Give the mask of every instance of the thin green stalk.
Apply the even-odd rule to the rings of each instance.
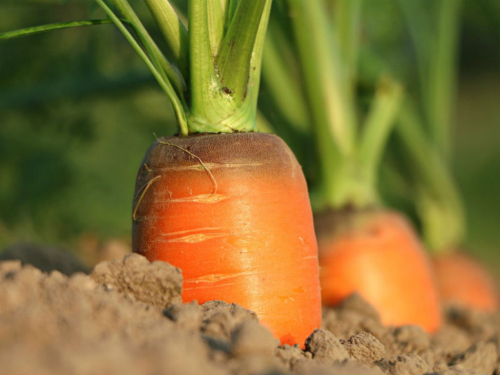
[[[437,3],[438,9],[438,17],[436,38],[430,64],[428,101],[429,99],[429,117],[431,133],[431,138],[445,158],[449,160],[451,149],[450,143],[451,135],[452,108],[455,96],[456,84],[457,66],[456,62],[457,52],[459,24],[459,19],[461,7],[461,0],[442,0]]]
[[[259,22],[254,41],[250,59],[249,74],[247,85],[246,98],[246,103],[249,112],[255,114],[257,111],[257,106],[261,75],[262,63],[264,47],[270,14],[272,4],[272,0],[264,0],[265,2]],[[254,114],[252,120],[255,124],[255,115]]]
[[[353,165],[356,127],[354,121],[354,109],[345,94],[342,64],[339,59],[335,40],[331,35],[331,28],[323,2],[318,1],[296,0],[288,0],[289,10],[294,30],[295,39],[304,76],[305,85],[314,124],[314,130],[320,158],[320,175],[321,185],[319,195],[323,195],[325,204],[335,207],[340,207],[351,202],[359,189],[354,186],[356,178],[352,169]]]
[[[268,34],[264,47],[263,70],[263,77],[276,105],[276,110],[280,111],[295,131],[306,131],[309,127],[309,116],[302,90],[298,81],[297,77],[293,76],[289,68],[290,62],[285,60],[279,48],[276,40],[276,32],[272,32]]]
[[[188,42],[188,34],[187,30],[181,22],[174,9],[168,0],[145,0],[146,3],[154,17],[165,39],[171,50],[176,63],[184,78],[187,80],[189,76],[188,74],[189,70],[188,55],[189,51]]]
[[[365,122],[359,145],[359,162],[364,176],[366,176],[367,185],[375,187],[376,183],[377,170],[390,133],[392,131],[400,106],[403,95],[403,91],[401,85],[388,77],[383,77],[378,84],[376,95]]]
[[[164,71],[175,90],[180,100],[184,102],[184,94],[187,88],[184,78],[177,68],[171,64],[165,57],[159,48],[149,34],[138,17],[133,10],[127,0],[112,0],[113,3],[119,11],[133,26],[135,30],[134,30],[143,44],[146,48],[152,59],[158,61],[161,67],[160,72]]]
[[[343,71],[335,41],[331,36],[331,29],[325,8],[321,2],[304,0],[288,0],[300,59],[304,69],[304,73],[310,99],[312,112],[316,115],[318,126],[329,126],[331,134],[340,153],[346,157],[354,153],[355,127],[352,114],[353,110],[343,92]]]
[[[101,6],[108,16],[122,33],[146,64],[170,100],[177,118],[180,130],[182,134],[187,135],[188,131],[185,111],[181,101],[177,96],[172,86],[168,80],[166,80],[166,76],[157,70],[157,67],[151,61],[143,50],[121,21],[105,3],[103,0],[95,0]]]
[[[244,101],[247,94],[248,82],[250,71],[250,65],[255,46],[255,42],[259,29],[264,10],[266,5],[270,6],[271,1],[267,0],[253,0],[251,1],[240,1],[220,48],[220,52],[217,58],[217,65],[220,79],[226,89],[231,90],[231,95],[234,101],[238,104]]]
[[[432,55],[432,42],[435,31],[427,9],[423,1],[407,0],[398,0],[404,15],[409,32],[415,48],[419,76],[421,97],[422,97],[422,102],[426,107],[427,111],[429,104],[427,97],[430,90],[428,76],[429,78],[430,67],[429,62]]]
[[[347,80],[347,90],[350,97],[354,99],[354,83],[356,82],[357,66],[359,50],[359,37],[362,6],[362,0],[338,0],[335,2],[334,23],[337,36],[340,54],[344,65],[343,67]]]
[[[100,19],[96,20],[92,20],[74,21],[57,23],[49,24],[38,26],[25,28],[17,30],[0,33],[0,40],[4,40],[11,39],[19,37],[28,36],[55,30],[70,28],[93,25],[112,24],[113,22],[108,19]],[[124,19],[122,22],[126,22]]]
[[[440,252],[448,250],[462,242],[465,232],[465,216],[459,194],[446,163],[440,154],[426,138],[421,121],[410,103],[406,102],[400,114],[400,119],[397,129],[397,133],[402,142],[410,166],[418,193],[420,197],[417,201],[417,206],[422,219],[424,239],[431,250],[435,252]]]

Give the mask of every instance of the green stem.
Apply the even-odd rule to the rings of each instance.
[[[271,0],[261,0],[249,2],[240,2],[229,28],[219,48],[220,52],[214,61],[210,44],[210,27],[207,3],[203,1],[191,0],[189,4],[189,23],[192,107],[192,115],[189,122],[190,132],[217,132],[256,131],[256,111],[257,93],[259,85],[263,43],[271,4]]]
[[[8,32],[0,33],[0,40],[5,40],[24,36],[28,36],[55,30],[70,28],[93,25],[112,24],[113,21],[106,19],[100,19],[98,20],[89,20],[77,21],[65,22],[49,24],[38,26],[25,28]],[[126,22],[124,19],[122,22]]]
[[[335,27],[338,40],[340,54],[342,58],[344,71],[347,78],[347,91],[352,101],[354,98],[354,85],[356,78],[359,49],[359,38],[362,4],[362,0],[337,0],[335,8]]]
[[[188,44],[188,34],[187,30],[181,22],[174,9],[168,0],[145,0],[146,3],[154,17],[164,37],[168,44],[179,69],[185,79],[188,80],[189,76],[189,70],[188,55],[189,51]]]
[[[177,118],[181,133],[187,135],[187,124],[185,112],[182,103],[177,96],[172,86],[163,72],[158,71],[156,66],[151,61],[134,38],[133,37],[120,20],[104,2],[103,0],[95,0],[103,9],[117,27],[122,33],[146,64],[170,100]]]
[[[400,114],[400,119],[397,129],[397,133],[402,143],[406,157],[409,162],[409,169],[413,174],[413,180],[420,197],[417,206],[422,219],[424,239],[431,250],[437,253],[449,250],[462,242],[465,232],[465,217],[459,194],[446,163],[441,155],[428,141],[424,133],[422,124],[411,104],[406,102]]]
[[[314,125],[314,131],[320,159],[320,190],[318,194],[323,197],[323,204],[335,207],[341,207],[355,200],[359,189],[352,186],[357,184],[354,170],[355,162],[355,134],[356,130],[353,104],[345,94],[345,79],[335,40],[332,36],[332,31],[324,4],[319,1],[295,0],[288,0],[289,11],[293,26],[295,39],[299,54],[299,58],[303,71],[305,84]]]
[[[249,75],[247,83],[247,90],[245,103],[242,106],[247,106],[247,110],[251,115],[251,121],[255,123],[256,119],[257,106],[260,84],[263,54],[271,8],[272,4],[272,0],[265,0],[265,4],[260,18],[259,25],[257,29],[253,46],[250,56]]]
[[[412,0],[398,0],[404,15],[409,32],[414,45],[417,62],[419,76],[421,97],[423,105],[426,106],[426,111],[428,111],[429,102],[428,99],[428,93],[430,92],[429,83],[430,66],[429,62],[432,55],[432,50],[431,46],[434,34],[434,29],[424,2]]]
[[[179,99],[183,102],[184,100],[184,94],[187,87],[184,78],[177,68],[168,61],[149,34],[132,8],[126,0],[112,0],[114,4],[119,11],[133,26],[137,35],[148,51],[148,52],[153,60],[157,60],[160,66],[160,71],[164,71],[175,90]]]
[[[273,28],[272,32],[268,34],[264,47],[263,70],[263,78],[276,106],[276,110],[283,114],[288,123],[292,126],[292,130],[303,132],[309,128],[309,115],[305,99],[302,92],[302,88],[297,77],[293,76],[289,66],[291,62],[285,59],[286,56],[278,46],[283,47],[284,42],[281,38],[278,43],[277,37],[278,30]]]
[[[450,138],[452,115],[452,109],[454,98],[454,94],[456,87],[456,78],[457,66],[456,62],[458,39],[460,8],[461,10],[461,0],[444,0],[438,2],[437,40],[435,41],[430,66],[428,100],[429,98],[429,119],[431,127],[431,138],[445,158],[449,160],[450,154]]]
[[[366,179],[367,185],[375,187],[376,183],[377,170],[390,133],[392,131],[400,106],[403,94],[401,85],[387,77],[383,77],[378,84],[376,95],[366,120],[359,146],[359,161],[362,172]]]
[[[248,82],[250,71],[250,63],[254,49],[257,35],[265,6],[271,2],[267,0],[253,0],[251,1],[240,1],[220,49],[220,52],[217,58],[217,64],[220,78],[225,87],[232,91],[233,100],[238,104],[243,102],[247,94]]]
[[[189,126],[191,132],[196,132],[217,131],[217,126],[213,124],[218,122],[220,117],[216,105],[224,100],[224,95],[223,88],[216,73],[215,67],[210,45],[210,38],[208,16],[208,7],[206,1],[193,0],[189,0],[189,10],[188,14],[189,20],[190,73],[191,79],[191,105],[192,119]],[[225,129],[226,132],[231,129]]]
[[[219,52],[220,45],[223,39],[225,32],[225,23],[226,19],[223,4],[221,0],[207,0],[208,26],[210,41],[211,50],[213,56],[217,56]]]

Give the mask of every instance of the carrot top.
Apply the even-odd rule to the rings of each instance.
[[[144,51],[117,16],[106,4],[104,0],[96,0],[145,61],[172,103],[178,122],[180,132],[184,135],[199,132],[240,132],[256,131],[256,105],[259,86],[262,49],[272,0],[235,1],[237,0],[205,1],[188,0],[188,28],[182,23],[173,6],[166,0],[145,0],[168,44],[172,57],[170,62],[154,42],[126,0],[112,0],[115,6],[121,14],[132,26],[146,50]]]
[[[262,51],[272,0],[254,0],[250,1],[232,0],[205,1],[189,0],[188,27],[184,24],[175,9],[168,0],[145,0],[168,46],[169,58],[156,44],[127,0],[96,0],[110,19],[67,22],[33,27],[0,34],[0,40],[64,28],[114,23],[144,61],[168,97],[176,115],[179,130],[182,135],[201,132],[245,132],[256,131],[256,107],[259,88]],[[107,4],[112,3],[115,11]]]
[[[275,4],[265,51],[263,71],[266,88],[277,103],[286,120],[290,125],[288,131],[296,134],[295,143],[299,144],[304,134],[310,134],[318,157],[313,163],[303,159],[309,155],[296,151],[303,165],[318,165],[308,177],[312,183],[311,196],[313,205],[316,209],[327,208],[337,209],[348,206],[361,208],[378,204],[376,184],[377,170],[388,136],[391,131],[402,96],[402,87],[385,72],[381,72],[380,79],[368,112],[361,115],[354,90],[357,79],[358,46],[362,0],[315,1],[301,0],[282,0]],[[293,56],[298,62],[294,67],[287,56]],[[286,139],[294,146],[293,135],[287,135]],[[327,3],[334,4],[333,12],[328,10]],[[293,86],[296,90],[285,90]],[[307,95],[301,95],[299,91],[304,91]],[[287,101],[295,104],[286,106]]]

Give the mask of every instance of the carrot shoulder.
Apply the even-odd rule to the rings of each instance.
[[[200,303],[216,299],[239,304],[256,312],[262,322],[284,343],[302,345],[309,334],[321,325],[321,315],[318,273],[317,248],[306,184],[300,167],[289,148],[277,136],[257,133],[203,135],[162,139],[151,146],[144,160],[137,179],[134,204],[135,218],[133,225],[133,249],[151,260],[164,260],[182,269],[184,277],[183,300],[187,302],[196,300]]]

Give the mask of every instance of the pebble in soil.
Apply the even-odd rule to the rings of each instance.
[[[3,375],[38,374],[42,375],[75,374],[199,374],[299,374],[408,375],[419,374],[455,375],[464,374],[499,374],[500,314],[485,314],[452,307],[446,308],[444,328],[431,337],[416,326],[383,327],[375,310],[356,294],[336,308],[324,310],[323,327],[311,333],[304,351],[297,346],[281,345],[266,328],[258,323],[256,314],[237,305],[215,300],[202,305],[181,303],[182,275],[179,269],[162,262],[150,262],[135,253],[118,260],[100,263],[89,276],[80,272],[68,277],[57,271],[47,274],[30,265],[22,265],[20,261],[0,262],[0,361]]]

